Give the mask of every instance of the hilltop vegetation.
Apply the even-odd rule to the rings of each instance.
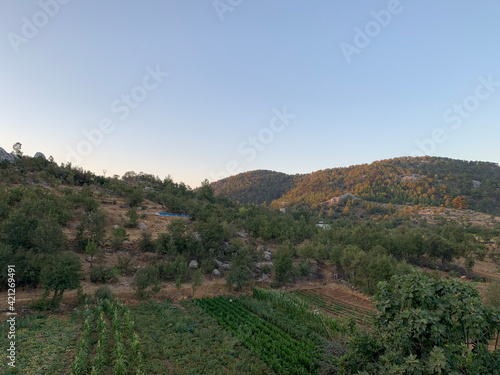
[[[282,208],[282,201],[293,206],[303,206],[315,208],[330,199],[349,193],[367,201],[397,204],[421,204],[439,207],[460,208],[467,208],[491,214],[500,214],[500,167],[494,163],[465,161],[434,157],[426,157],[410,158],[404,157],[344,168],[328,169],[294,177],[292,186],[283,194],[272,202],[271,207]],[[225,188],[217,192],[238,200],[247,191],[241,186],[246,185],[254,192],[250,197],[259,196],[259,173],[249,172],[223,180]],[[267,197],[280,194],[284,185],[279,185],[273,193],[268,190],[274,185],[265,185],[262,192]],[[261,203],[254,200],[252,203]]]
[[[263,170],[258,170],[245,173],[241,173],[235,176],[229,177],[212,183],[211,186],[216,195],[222,195],[239,202],[256,204],[269,203],[279,198],[292,188],[294,179],[299,176],[293,176],[278,172]]]

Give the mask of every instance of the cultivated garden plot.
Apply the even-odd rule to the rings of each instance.
[[[321,293],[321,290],[301,290],[293,293],[308,302],[313,306],[321,309],[327,313],[335,316],[347,318],[353,318],[358,324],[370,324],[370,323],[375,313],[367,310],[332,298]]]
[[[70,369],[71,361],[74,356],[77,337],[79,330],[78,322],[75,315],[70,316],[66,315],[62,316],[48,316],[40,314],[22,318],[18,318],[16,336],[15,340],[17,357],[16,368],[9,367],[4,354],[3,359],[0,363],[0,374],[7,374],[40,375],[57,374],[67,374]],[[0,345],[4,348],[9,348],[9,340],[7,335],[0,335]],[[2,322],[0,325],[1,332],[7,332],[8,327],[7,322]]]
[[[112,373],[114,375],[144,374],[141,352],[141,346],[128,308],[119,303],[117,299],[112,303],[106,300],[91,309],[87,307],[84,313],[85,320],[78,343],[76,355],[71,366],[71,375],[96,375]]]

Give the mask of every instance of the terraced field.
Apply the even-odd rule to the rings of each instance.
[[[319,308],[329,314],[342,318],[348,318],[352,317],[357,323],[365,325],[370,324],[371,320],[374,315],[374,312],[333,298],[324,294],[318,289],[310,289],[308,290],[300,290],[293,293],[310,304],[311,306]]]

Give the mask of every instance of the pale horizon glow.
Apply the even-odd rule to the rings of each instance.
[[[500,30],[500,2],[486,0],[479,5],[465,0],[380,1],[306,2],[298,0],[244,1],[223,14],[214,8],[215,2],[153,0],[148,2],[42,0],[34,2],[5,1],[0,6],[0,121],[1,131],[0,146],[10,153],[13,143],[22,142],[24,154],[33,155],[39,151],[61,163],[68,162],[69,150],[76,150],[88,133],[95,136],[90,152],[74,163],[101,176],[106,169],[106,176],[133,171],[167,177],[195,188],[204,180],[262,168],[292,174],[360,164],[412,154],[420,148],[421,153],[458,159],[500,162],[500,105],[500,50],[495,48]],[[26,21],[43,26],[27,26]],[[102,137],[94,132],[101,129]]]

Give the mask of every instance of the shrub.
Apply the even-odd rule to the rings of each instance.
[[[131,258],[129,257],[124,257],[118,256],[118,263],[117,267],[119,271],[120,271],[122,275],[129,275],[131,274],[133,270],[131,266]]]
[[[117,250],[121,248],[123,242],[127,240],[129,237],[127,233],[125,228],[120,226],[112,230],[110,240],[115,250]]]
[[[137,224],[139,217],[138,213],[136,208],[132,208],[128,210],[126,216],[128,217],[128,221],[125,223],[125,227],[128,228],[133,228],[137,226]]]
[[[114,297],[114,296],[109,286],[107,285],[103,285],[105,286],[101,286],[95,291],[94,296],[97,300],[107,300],[112,301]]]
[[[154,252],[155,250],[155,244],[152,238],[152,234],[149,232],[141,232],[141,237],[139,241],[139,246],[142,251],[147,252]]]
[[[102,265],[96,265],[91,268],[90,273],[90,278],[91,282],[95,283],[102,282],[106,281],[106,280],[108,272],[108,268]]]

